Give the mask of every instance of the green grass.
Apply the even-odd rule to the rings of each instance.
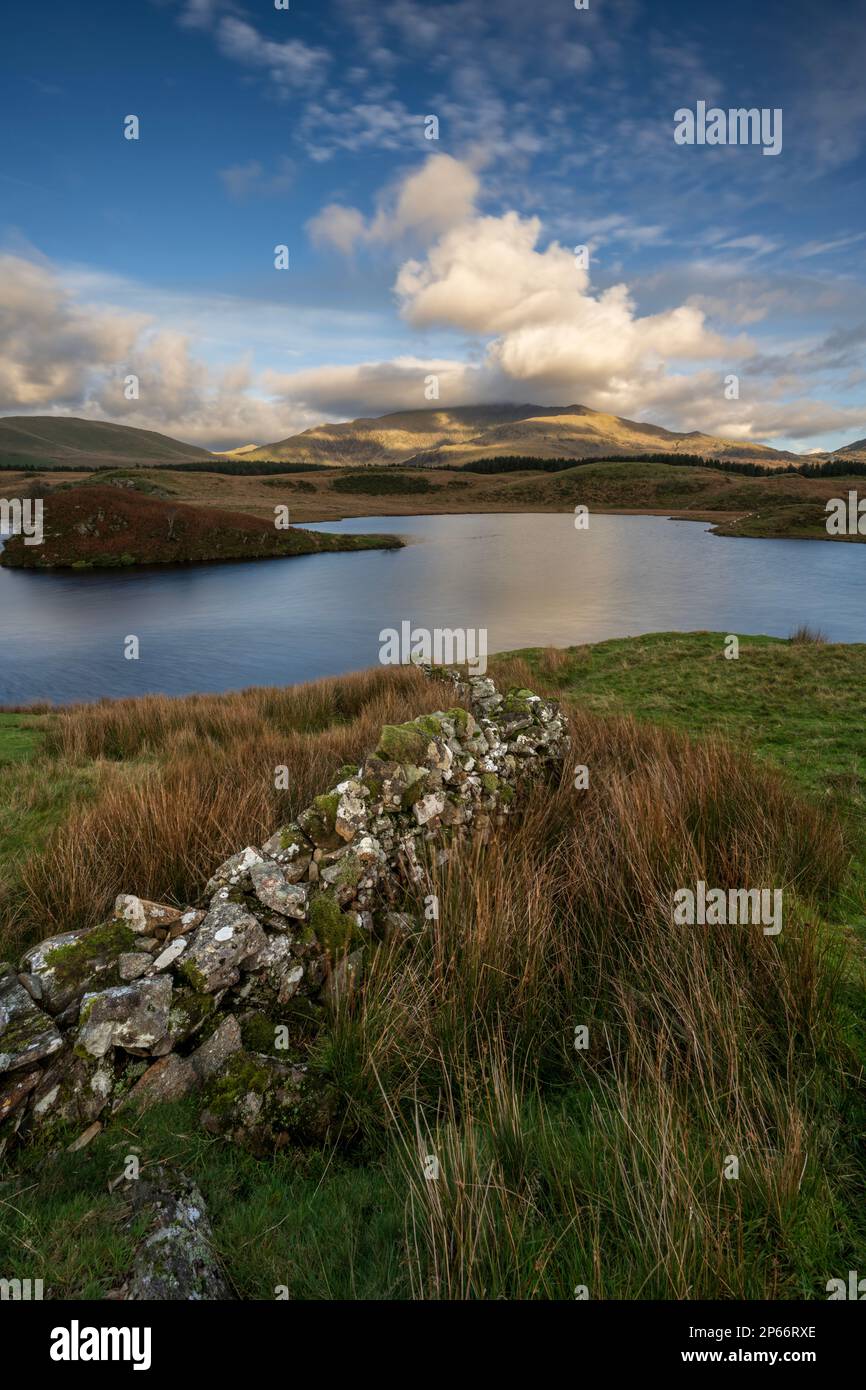
[[[866,739],[863,722],[863,692],[866,685],[866,645],[815,645],[759,636],[740,637],[738,659],[725,659],[725,633],[658,633],[557,651],[555,670],[538,648],[520,653],[551,689],[597,713],[628,714],[695,734],[721,733],[738,743],[745,739],[758,754],[785,768],[806,791],[842,801],[861,812],[866,811]]]
[[[0,712],[0,766],[28,759],[36,750],[42,736],[40,717]]]
[[[862,985],[846,980],[833,1014],[815,1007],[820,1029],[805,1024],[795,1060],[767,1056],[767,1079],[791,1070],[791,1086],[804,1093],[809,1159],[802,1176],[768,1194],[755,1177],[720,1187],[718,1219],[742,1236],[737,1265],[700,1247],[687,1205],[669,1200],[671,1156],[686,1154],[691,1178],[702,1197],[718,1188],[717,1130],[695,1107],[687,1129],[658,1130],[651,1089],[644,1098],[639,1078],[620,1094],[610,1089],[603,1065],[592,1077],[570,1072],[561,1057],[556,980],[550,975],[550,1021],[521,1017],[508,991],[514,961],[495,947],[498,975],[483,955],[445,991],[433,1036],[456,1056],[451,1075],[459,1079],[460,981],[490,1022],[498,1006],[513,1024],[514,1056],[544,1056],[550,1087],[542,1098],[529,1086],[516,1110],[498,1109],[484,1064],[479,1062],[478,1089],[430,1117],[433,1151],[446,1155],[443,1201],[445,1241],[464,1224],[479,1233],[472,1297],[571,1298],[576,1283],[590,1284],[593,1297],[671,1297],[664,1269],[651,1267],[641,1232],[663,1222],[695,1282],[687,1297],[718,1294],[720,1267],[742,1297],[821,1298],[826,1277],[854,1268],[863,1245],[862,1216],[851,1206],[853,1135],[862,1130],[849,1080],[837,1068],[825,1034],[841,1030],[854,1058],[864,1061]],[[413,1260],[406,1230],[414,1212],[423,1229],[425,1193],[397,1140],[381,1128],[379,1084],[398,1096],[404,1058],[388,1054],[388,1039],[400,1036],[406,1001],[376,991],[367,1021],[347,1016],[318,1042],[315,1064],[336,1070],[359,1126],[351,1144],[331,1151],[287,1151],[264,1163],[202,1131],[195,1102],[121,1117],[79,1155],[26,1149],[0,1176],[0,1263],[5,1277],[44,1278],[47,1296],[98,1298],[122,1283],[141,1228],[128,1229],[123,1187],[107,1192],[128,1153],[138,1151],[143,1165],[176,1161],[201,1187],[228,1276],[239,1298],[271,1299],[280,1285],[295,1299],[407,1299],[424,1290],[422,1267]],[[724,659],[724,633],[662,634],[557,651],[535,649],[517,654],[533,670],[534,685],[599,716],[627,715],[703,738],[719,734],[782,770],[807,796],[843,814],[857,849],[850,883],[838,898],[820,903],[835,926],[864,926],[866,741],[861,730],[866,648],[743,637],[737,661]],[[0,778],[0,805],[37,780],[39,744],[52,716],[1,715]],[[645,991],[665,988],[662,966],[632,974],[643,934],[626,935],[609,884],[612,926],[598,957],[623,951],[623,968],[611,972],[647,1014],[647,1046],[652,1051],[654,1002]],[[46,788],[23,832],[0,814],[0,833],[38,839],[51,817],[62,818],[98,773],[95,759],[77,770],[78,781]],[[784,1130],[785,1108],[773,1111],[767,1089],[767,1127],[751,1139],[782,1165],[799,1137]],[[593,991],[591,966],[568,1007],[609,1022],[614,1047],[623,1023],[610,1002]],[[473,947],[459,933],[475,880],[457,876],[442,918],[459,924],[446,961]],[[775,1038],[771,1030],[757,1038],[737,1085],[761,1089],[765,1073],[751,1064]],[[437,1090],[436,1058],[425,1039],[419,1078]],[[614,744],[606,777],[627,776],[629,755]],[[504,890],[488,914],[502,926],[517,896]],[[421,1018],[425,973],[419,965],[411,1008]],[[593,956],[593,935],[584,922],[583,957]],[[581,914],[565,899],[562,921],[578,921]],[[369,1046],[377,1059],[375,1085],[365,1062]],[[403,1097],[403,1116],[413,1114],[415,1091]],[[490,664],[494,676],[514,659],[500,656]]]
[[[866,931],[866,738],[863,721],[863,692],[866,687],[866,645],[801,643],[763,636],[740,637],[738,658],[725,659],[725,633],[658,633],[559,650],[531,649],[509,655],[523,658],[548,690],[593,712],[610,715],[624,714],[699,736],[719,734],[783,769],[804,792],[840,813],[849,826],[856,849],[854,872],[839,909]]]
[[[0,1173],[0,1248],[4,1278],[43,1278],[46,1298],[100,1299],[123,1282],[147,1221],[142,1216],[132,1222],[122,1183],[110,1193],[107,1184],[122,1173],[128,1155],[137,1155],[143,1177],[158,1164],[182,1161],[184,1172],[198,1182],[205,1195],[216,1246],[239,1298],[271,1300],[282,1285],[293,1299],[383,1299],[408,1297],[407,1273],[400,1256],[403,1231],[403,1202],[394,1177],[383,1168],[353,1165],[319,1150],[286,1152],[264,1163],[242,1150],[210,1137],[199,1126],[196,1105],[183,1102],[154,1109],[141,1116],[129,1113],[79,1153],[54,1153],[38,1147],[27,1150],[12,1175]]]

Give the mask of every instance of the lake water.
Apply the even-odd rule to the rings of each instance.
[[[802,622],[821,628],[832,641],[866,642],[866,545],[718,538],[704,524],[654,517],[593,515],[587,531],[576,531],[570,514],[498,514],[359,518],[317,526],[331,532],[388,531],[409,541],[404,550],[326,555],[170,569],[43,574],[0,568],[0,702],[73,701],[160,691],[175,694],[297,682],[378,664],[381,630],[408,621],[420,628],[487,628],[489,652],[531,645],[570,645],[654,631],[707,629],[786,636]],[[124,639],[130,634],[140,638],[140,660],[124,659]]]

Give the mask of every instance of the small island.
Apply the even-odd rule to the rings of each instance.
[[[138,491],[106,485],[45,489],[43,520],[44,537],[40,544],[27,544],[22,534],[10,536],[0,554],[0,564],[10,568],[59,569],[127,568],[145,565],[182,564],[273,558],[330,552],[401,548],[402,543],[397,537],[377,534],[340,535],[309,531],[292,526],[279,530],[274,520],[241,512],[168,501]]]

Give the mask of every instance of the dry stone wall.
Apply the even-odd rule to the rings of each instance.
[[[383,731],[377,748],[358,766],[344,767],[340,781],[259,847],[247,846],[215,870],[199,903],[181,910],[124,893],[117,898],[113,920],[95,927],[50,938],[27,951],[18,967],[0,964],[0,1149],[38,1129],[75,1125],[80,1147],[117,1111],[202,1092],[202,1124],[263,1152],[287,1142],[325,1137],[338,1101],[320,1077],[314,1083],[303,1060],[311,1039],[340,995],[357,987],[370,951],[393,935],[410,938],[424,925],[417,906],[423,897],[431,858],[472,835],[487,836],[518,807],[525,784],[561,761],[568,741],[558,707],[521,688],[501,694],[490,679],[437,671],[430,678],[443,679],[444,710]]]

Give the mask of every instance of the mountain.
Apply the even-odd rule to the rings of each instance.
[[[623,456],[652,452],[680,452],[774,466],[800,460],[798,455],[759,445],[721,439],[700,432],[678,433],[656,425],[632,421],[579,406],[543,407],[529,404],[404,411],[372,419],[365,418],[342,424],[322,425],[246,454],[247,459],[273,459],[343,466],[366,466],[411,463],[456,465],[498,455],[521,455],[552,458]]]
[[[834,451],[829,457],[836,459],[846,459],[854,461],[866,461],[866,438],[865,438],[841,447]]]
[[[176,462],[194,458],[201,459],[212,457],[209,451],[155,432],[112,423],[92,421],[75,417],[47,416],[11,416],[0,418],[0,463],[72,466],[76,463],[91,465],[95,464]]]

